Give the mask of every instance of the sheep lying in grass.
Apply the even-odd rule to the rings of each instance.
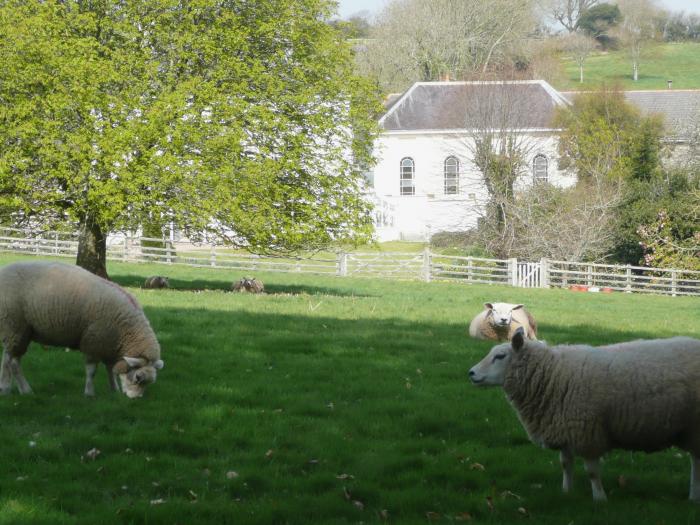
[[[485,358],[469,371],[470,380],[477,385],[502,385],[507,398],[517,412],[521,422],[533,442],[544,447],[559,450],[563,474],[563,491],[568,492],[572,488],[574,456],[582,456],[591,481],[593,500],[606,500],[606,495],[601,482],[599,463],[600,457],[613,448],[651,452],[675,446],[691,453],[690,499],[700,503],[700,340],[684,337],[635,341],[600,347],[577,345],[548,347],[545,343],[525,340],[523,329],[518,329],[510,343],[495,346]]]
[[[474,318],[470,324],[469,331],[469,336],[479,339],[489,339],[499,341],[510,340],[517,329],[521,326],[525,331],[525,336],[529,339],[537,340],[537,324],[533,317],[521,304],[499,303],[484,303],[485,309]]]
[[[112,389],[117,389],[114,373],[119,374],[124,392],[128,397],[141,397],[146,385],[156,380],[156,370],[163,367],[158,342],[141,308],[133,297],[117,285],[76,266],[47,262],[20,262],[3,267],[0,271],[0,338],[4,347],[0,372],[0,393],[6,394],[10,392],[13,377],[21,394],[31,393],[31,389],[22,372],[20,362],[31,340],[46,345],[67,347],[80,350],[85,355],[86,365],[85,395],[94,395],[93,379],[99,362],[106,364]]]
[[[169,278],[162,276],[149,276],[145,281],[143,287],[146,289],[158,289],[169,288]]]
[[[260,293],[264,292],[264,286],[262,282],[255,278],[245,277],[232,284],[232,290],[236,292]]]

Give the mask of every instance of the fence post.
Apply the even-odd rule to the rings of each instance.
[[[215,267],[216,265],[216,254],[215,245],[213,244],[211,245],[210,260],[210,266]]]
[[[342,277],[346,277],[348,269],[347,267],[348,257],[348,253],[341,251],[337,253],[337,264],[336,262],[337,270],[337,275]]]
[[[549,266],[547,258],[542,258],[540,261],[540,288],[549,288]]]
[[[124,241],[124,249],[122,259],[125,262],[129,260],[130,239],[129,238],[127,234],[125,234]]]
[[[57,255],[58,255],[59,252],[58,247],[58,232],[54,232],[54,254]]]
[[[591,264],[587,265],[587,285],[592,287],[593,283],[593,268]]]
[[[425,282],[431,282],[431,257],[430,250],[427,246],[423,251],[423,269],[422,267],[423,278]]]
[[[172,242],[168,240],[169,241],[165,241],[165,244],[167,248],[166,255],[166,260],[167,264],[171,264],[172,263],[171,254],[172,246]]]
[[[467,261],[467,281],[472,281],[473,279],[473,258],[470,256],[468,256]]]
[[[631,265],[627,264],[629,265],[626,265],[626,281],[625,292],[627,293],[631,293],[632,289],[632,280]]]
[[[517,258],[508,259],[508,276],[509,284],[515,287],[519,286],[518,285],[518,280],[517,271],[518,267]]]
[[[671,288],[672,296],[676,297],[677,287],[677,274],[676,270],[672,270],[671,273]]]

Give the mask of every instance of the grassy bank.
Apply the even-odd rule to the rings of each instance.
[[[605,83],[610,86],[617,85],[626,90],[667,90],[667,80],[673,80],[673,89],[700,89],[700,43],[665,43],[663,44],[652,44],[646,47],[640,62],[639,77],[637,82],[632,81],[632,64],[628,53],[624,50],[594,53],[586,60],[584,68],[584,83],[579,83],[579,70],[577,65],[570,57],[564,56],[562,58],[565,76],[555,87],[560,90],[583,90],[594,89]]]
[[[32,347],[23,362],[26,377],[36,392],[30,396],[11,395],[0,399],[4,435],[0,476],[0,523],[145,523],[257,523],[520,523],[528,519],[537,524],[694,523],[700,520],[700,509],[686,501],[690,461],[676,449],[651,455],[621,452],[609,455],[602,474],[611,502],[595,506],[581,463],[577,464],[575,493],[565,496],[559,493],[561,479],[557,453],[532,446],[500,390],[479,390],[468,384],[465,372],[489,350],[491,343],[468,340],[464,330],[484,301],[524,302],[540,322],[540,335],[552,343],[584,341],[599,344],[638,338],[684,334],[700,337],[700,304],[697,299],[612,294],[607,295],[450,284],[310,277],[301,275],[259,274],[269,293],[260,296],[229,294],[230,283],[242,275],[219,270],[139,265],[110,264],[110,275],[138,297],[160,340],[166,367],[141,401],[109,394],[104,369],[98,372],[96,399],[84,399],[81,354]],[[168,274],[172,291],[140,290],[144,276]],[[101,452],[94,461],[86,455],[93,447]]]

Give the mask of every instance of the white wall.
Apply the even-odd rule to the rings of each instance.
[[[487,192],[480,175],[470,160],[470,139],[467,135],[454,133],[395,133],[385,133],[376,141],[375,152],[378,161],[374,169],[374,190],[377,199],[393,210],[393,227],[377,227],[377,235],[381,241],[402,239],[411,240],[426,240],[431,234],[441,231],[463,231],[474,227],[488,198]],[[573,176],[557,169],[556,137],[549,134],[529,134],[525,139],[527,146],[530,166],[535,155],[542,153],[548,157],[548,176],[551,183],[564,187],[571,186],[576,181]],[[458,195],[444,195],[444,161],[449,156],[456,156],[460,161],[459,190]],[[411,157],[415,164],[415,196],[400,195],[400,163],[404,157]],[[533,182],[531,170],[515,184],[521,188]]]

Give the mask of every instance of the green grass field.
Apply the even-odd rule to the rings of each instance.
[[[560,90],[583,90],[594,89],[602,84],[610,86],[617,85],[626,90],[667,90],[667,80],[673,80],[673,89],[700,89],[700,43],[667,43],[649,45],[644,52],[640,64],[639,78],[637,82],[632,81],[632,66],[628,53],[624,50],[605,53],[596,53],[589,56],[584,65],[584,83],[579,83],[579,72],[577,64],[569,57],[562,57],[565,73],[564,78],[554,86]]]
[[[500,389],[477,389],[468,383],[466,372],[492,345],[467,338],[466,325],[484,301],[524,302],[539,320],[541,337],[552,343],[573,342],[608,343],[636,338],[683,334],[700,337],[700,303],[699,299],[613,294],[584,294],[565,291],[274,274],[259,274],[269,293],[258,296],[227,293],[230,283],[242,275],[217,270],[110,263],[110,275],[138,297],[159,338],[166,367],[140,401],[109,393],[104,369],[99,369],[94,400],[83,398],[84,368],[80,353],[32,346],[22,365],[35,394],[27,396],[12,395],[0,398],[2,441],[0,480],[0,524],[175,524],[390,523],[685,524],[700,522],[700,507],[686,502],[690,460],[676,449],[654,454],[619,452],[610,454],[602,469],[610,502],[595,505],[579,459],[574,494],[562,495],[557,453],[532,446]],[[172,291],[140,290],[144,277],[158,273],[170,276]],[[94,461],[85,454],[94,447],[101,452]],[[3,256],[0,265],[17,258]]]

